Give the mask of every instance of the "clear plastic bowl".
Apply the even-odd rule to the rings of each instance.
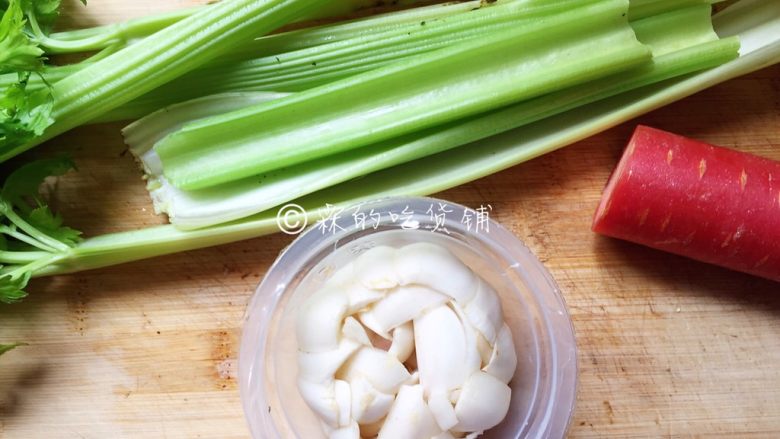
[[[256,439],[295,438],[316,439],[325,438],[318,420],[299,395],[296,383],[297,374],[295,324],[296,313],[302,302],[339,267],[362,252],[377,245],[402,246],[411,242],[427,241],[447,247],[500,293],[505,319],[512,330],[518,356],[518,366],[511,382],[512,394],[509,412],[503,423],[485,433],[484,438],[563,438],[569,426],[575,404],[577,377],[576,343],[571,321],[564,300],[550,274],[522,242],[495,221],[477,223],[478,211],[434,198],[384,198],[347,209],[305,232],[283,251],[258,287],[247,308],[240,349],[239,372],[241,398],[252,436]],[[366,223],[359,221],[360,213],[365,214]]]

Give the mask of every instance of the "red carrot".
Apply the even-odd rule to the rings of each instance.
[[[645,126],[638,126],[607,186],[593,221],[593,230],[598,233],[634,242],[695,259],[774,280],[780,282],[780,162],[711,145]]]

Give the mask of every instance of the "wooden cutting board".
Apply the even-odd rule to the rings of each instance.
[[[571,430],[571,438],[634,437],[780,437],[780,285],[591,234],[588,227],[602,188],[634,126],[638,122],[780,160],[780,66],[726,83],[550,155],[438,195],[471,207],[491,203],[494,217],[523,239],[554,274],[568,302],[578,338],[580,374],[577,409]],[[240,243],[149,260],[101,270],[33,281],[29,299],[18,305],[0,307],[0,341],[25,340],[31,344],[0,358],[0,438],[248,438],[235,378],[241,320],[247,300],[272,261],[291,238],[279,235]],[[162,223],[152,212],[139,175],[119,136],[120,124],[80,128],[25,156],[23,160],[64,150],[75,156],[80,171],[62,179],[54,192],[67,222],[91,235]],[[93,1],[84,11],[75,0],[68,0],[73,23],[91,25],[196,4],[191,0]]]

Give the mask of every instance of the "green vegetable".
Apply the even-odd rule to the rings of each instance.
[[[0,73],[13,72],[24,70],[35,71],[40,69],[43,64],[42,56],[44,52],[30,38],[24,31],[26,22],[21,6],[20,0],[11,0],[0,20]]]
[[[27,93],[28,83],[31,73],[19,73],[15,82],[5,88],[0,96],[0,144],[21,144],[30,140],[36,136],[41,136],[45,130],[53,121],[50,116],[53,100],[50,93],[45,90],[34,93]]]
[[[51,40],[47,35],[51,30],[54,22],[57,18],[61,0],[2,0],[0,4],[0,12],[2,16],[0,20],[0,73],[12,71],[38,71],[43,67],[44,55],[46,47],[45,41]]]
[[[0,162],[10,158],[54,136],[86,122],[187,72],[226,51],[237,44],[268,32],[302,14],[324,4],[326,0],[232,0],[218,3],[178,22],[81,70],[54,84],[50,93],[54,100],[50,116],[53,123],[39,136],[36,131],[16,138],[7,138],[0,141]],[[22,118],[29,108],[18,107],[11,110]],[[48,90],[41,90],[31,95],[46,94]],[[34,95],[30,100],[39,99]]]
[[[199,7],[178,10],[153,16],[132,19],[124,22],[90,28],[52,33],[47,36],[44,32],[35,32],[38,42],[49,54],[76,53],[99,50],[114,46],[124,46],[130,42],[146,37],[177,22],[192,15],[206,7]]]
[[[38,188],[46,177],[63,175],[74,166],[68,158],[58,158],[33,162],[21,167],[8,176],[0,194],[0,235],[5,237],[0,243],[0,263],[14,264],[0,268],[0,279],[4,280],[0,285],[0,301],[10,303],[21,299],[26,295],[22,289],[29,279],[31,273],[49,264],[56,263],[59,257],[81,241],[80,232],[65,226],[61,217],[53,213],[38,194]]]
[[[210,95],[176,104],[153,113],[129,125],[122,130],[126,142],[131,148],[131,152],[137,157],[147,154],[152,148],[155,143],[170,133],[175,131],[190,121],[228,112],[287,96],[287,93],[259,92],[247,92],[245,93],[229,93]]]
[[[497,31],[493,35],[455,45],[277,100],[189,124],[160,141],[155,147],[163,164],[165,175],[174,186],[187,190],[205,188],[381,141],[533,97],[629,68],[649,59],[651,51],[637,41],[626,19],[628,1],[604,0],[543,17],[524,26]]]
[[[434,154],[528,124],[613,95],[685,74],[717,66],[738,57],[739,42],[734,38],[720,40],[712,30],[709,6],[696,6],[632,22],[640,41],[653,48],[653,61],[634,69],[517,104],[503,109],[355,150],[281,169],[260,177],[253,177],[197,191],[183,191],[172,186],[163,177],[159,159],[149,149],[158,140],[181,125],[183,119],[194,116],[194,108],[198,109],[200,117],[223,112],[223,107],[208,108],[215,102],[224,101],[237,106],[249,96],[214,96],[209,100],[200,100],[185,107],[171,108],[137,122],[126,129],[126,140],[134,154],[147,164],[147,171],[151,176],[149,189],[158,211],[166,213],[174,224],[181,228],[196,228],[241,218],[284,203],[296,198],[356,177]],[[138,136],[138,132],[158,132],[155,138]],[[175,126],[168,125],[172,116],[176,121]]]

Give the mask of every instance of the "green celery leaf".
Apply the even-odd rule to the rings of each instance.
[[[17,347],[21,346],[25,346],[28,344],[26,343],[13,343],[11,344],[0,344],[0,355],[1,355]]]
[[[32,272],[27,271],[22,276],[15,277],[8,275],[0,276],[0,302],[10,304],[17,302],[23,299],[28,295],[24,290],[30,280]]]
[[[6,179],[0,192],[0,196],[18,208],[25,211],[30,211],[25,204],[25,197],[34,200],[36,204],[42,204],[39,194],[39,188],[47,176],[62,176],[70,170],[75,168],[75,165],[71,159],[67,157],[56,157],[58,158],[43,159],[28,163],[15,170]]]
[[[73,246],[82,241],[81,232],[72,228],[63,225],[63,220],[61,215],[53,213],[47,205],[41,205],[31,211],[27,219],[31,225],[47,235],[70,246]]]
[[[26,15],[29,17],[33,15],[43,31],[48,34],[51,30],[55,21],[56,21],[59,16],[59,9],[61,4],[61,0],[20,0],[22,3],[22,7]]]
[[[33,274],[50,263],[67,254],[82,241],[80,232],[63,225],[62,217],[50,210],[39,193],[39,188],[47,176],[59,176],[74,168],[73,160],[64,157],[34,161],[22,166],[8,176],[0,190],[0,218],[4,219],[0,226],[0,235],[5,235],[0,242],[0,248],[8,265],[0,267],[0,302],[9,303],[17,302],[28,296],[24,290]]]
[[[61,0],[21,0],[21,5],[26,15],[34,13],[40,25],[46,29],[50,29],[53,24],[59,16],[59,12],[61,5]],[[0,0],[0,11],[4,11],[8,9],[10,1],[11,2],[15,0]],[[80,0],[82,4],[86,5],[88,1],[84,0]]]
[[[29,36],[25,31],[26,22],[22,6],[18,0],[11,0],[3,14],[0,20],[0,74],[14,72],[39,70],[43,65],[43,51]]]
[[[80,232],[69,227],[63,226],[63,220],[61,216],[52,212],[39,195],[39,187],[47,176],[60,176],[75,168],[73,161],[67,157],[44,159],[26,164],[11,173],[4,183],[0,197],[20,211],[27,222],[44,234],[67,245],[72,246],[81,241]]]
[[[11,148],[21,145],[41,134],[55,121],[51,116],[53,104],[50,88],[41,89],[33,91],[26,91],[30,73],[20,73],[18,82],[7,87],[4,91],[0,92],[0,145],[4,148]]]

